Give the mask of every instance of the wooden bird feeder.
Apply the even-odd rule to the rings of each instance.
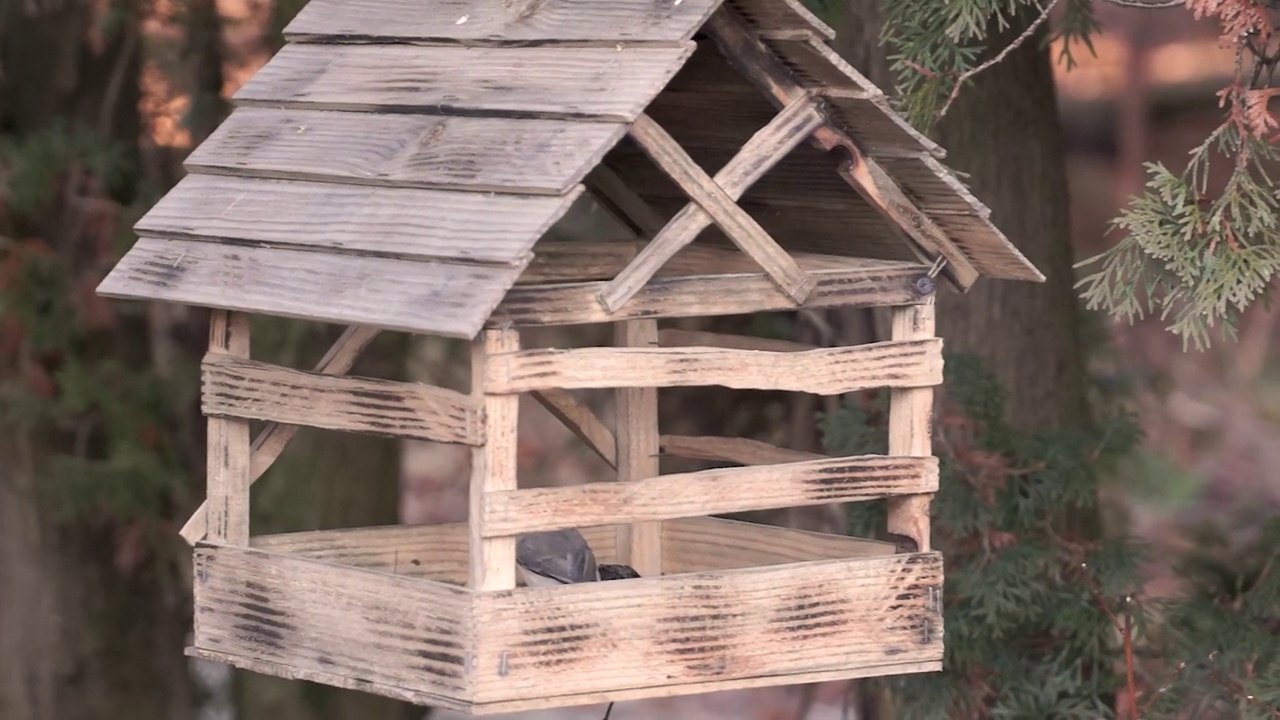
[[[189,654],[272,675],[310,680],[478,714],[656,696],[940,670],[943,654],[942,557],[930,549],[928,506],[939,480],[930,440],[931,388],[942,381],[942,341],[934,336],[934,281],[965,290],[981,276],[1039,282],[1044,278],[987,219],[988,212],[939,161],[944,152],[892,113],[884,95],[829,48],[834,32],[791,0],[313,0],[286,29],[288,43],[235,97],[237,109],[187,160],[188,175],[136,225],[140,239],[98,288],[103,295],[212,308],[210,349],[202,364],[203,409],[208,418],[208,499],[182,532],[195,546],[195,634]],[[249,487],[284,449],[297,425],[472,446],[469,523],[250,536]],[[657,388],[698,385],[834,394],[891,387],[889,456],[823,457],[741,439],[659,435]],[[663,319],[837,307],[893,307],[891,341],[827,348],[659,327]],[[517,482],[517,406],[524,393],[534,396],[617,469],[617,478],[573,487],[519,488]],[[370,340],[384,329],[471,340],[472,392],[344,375]],[[514,558],[519,533],[580,527],[602,562],[630,562],[644,577],[553,588],[517,587]],[[915,547],[730,521],[713,514],[887,498],[890,530],[913,539]],[[348,331],[312,371],[266,364],[249,357],[249,313],[345,324]],[[635,230],[636,241],[561,241],[543,236],[585,192]],[[606,323],[616,327],[615,347],[521,349],[520,327]],[[610,430],[569,390],[615,388],[618,420]],[[736,467],[660,475],[659,453],[723,461]],[[267,422],[251,439],[249,421]]]

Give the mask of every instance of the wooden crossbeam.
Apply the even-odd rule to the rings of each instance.
[[[735,245],[759,263],[773,283],[797,304],[803,303],[816,285],[816,280],[800,267],[754,219],[737,205],[736,201],[688,155],[670,135],[647,115],[641,114],[631,126],[630,134],[645,153],[698,205]]]
[[[575,435],[585,442],[593,451],[612,467],[617,468],[616,440],[613,433],[595,414],[586,404],[580,401],[566,390],[552,388],[533,392],[532,396]]]
[[[911,241],[913,248],[930,260],[939,255],[949,263],[942,273],[961,290],[967,290],[979,277],[978,271],[938,226],[912,202],[886,171],[873,159],[866,155],[848,135],[828,119],[811,136],[811,144],[825,151],[840,149],[848,156],[838,174],[888,221]],[[739,16],[729,7],[721,7],[703,27],[731,64],[762,91],[775,106],[784,107],[808,94],[777,55],[748,29]],[[816,101],[809,99],[816,109],[825,115]]]
[[[734,202],[823,122],[823,118],[806,96],[787,107],[747,142],[735,157],[709,180]],[[714,219],[699,202],[691,202],[672,218],[643,250],[633,263],[621,272],[600,294],[600,302],[611,312],[615,312],[633,297],[676,253],[694,240]],[[731,235],[731,239],[769,271],[768,264]],[[777,254],[770,249],[771,257]]]
[[[688,436],[662,435],[660,441],[661,453],[685,458],[729,462],[741,465],[770,465],[824,459],[820,454],[778,447],[764,442],[745,438],[708,436]]]
[[[346,329],[336,342],[315,366],[315,372],[330,375],[340,375],[351,369],[362,352],[381,331],[376,328],[365,326],[353,326]],[[253,440],[250,461],[250,484],[256,482],[276,460],[299,430],[297,426],[270,423]],[[181,529],[180,534],[188,543],[193,544],[206,536],[208,504],[206,500],[193,514]]]

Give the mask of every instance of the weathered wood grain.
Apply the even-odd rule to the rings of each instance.
[[[937,458],[859,456],[805,461],[775,465],[722,468],[659,476],[629,483],[599,482],[573,486],[533,488],[492,493],[485,498],[483,532],[494,538],[521,533],[614,523],[634,523],[685,517],[866,500],[937,490]]]
[[[583,440],[597,455],[612,467],[617,467],[617,448],[614,434],[595,414],[587,405],[565,390],[551,388],[531,393],[534,398],[576,436]]]
[[[742,465],[770,465],[821,459],[825,457],[816,453],[777,447],[761,441],[744,438],[708,436],[699,437],[691,436],[663,435],[660,443],[661,453],[686,458],[730,462]]]
[[[476,599],[477,650],[471,686],[477,703],[726,680],[776,675],[844,670],[861,666],[939,661],[942,653],[941,613],[931,602],[932,590],[942,583],[941,557],[935,553],[817,562],[716,573],[702,573],[487,594]]]
[[[346,324],[362,324],[381,328],[472,339],[524,267],[494,267],[368,257],[332,256],[309,251],[217,245],[209,242],[142,237],[98,287],[98,293],[107,297],[171,302]]]
[[[637,236],[643,238],[651,238],[659,232],[665,223],[665,219],[648,206],[612,169],[604,165],[599,165],[588,175],[588,184],[595,192],[597,200],[621,219],[630,225]]]
[[[942,383],[941,339],[932,338],[827,348],[798,352],[773,352],[699,347],[677,348],[606,348],[538,349],[493,356],[486,368],[486,391],[492,393],[517,393],[550,388],[574,389],[583,388],[668,387],[717,385],[737,389],[777,390],[832,395],[879,387],[925,387]]]
[[[587,283],[517,287],[510,291],[490,318],[492,324],[512,323],[519,325],[564,325],[606,322],[638,317],[681,317],[727,315],[794,309],[790,299],[779,294],[772,282],[762,273],[656,279],[651,282],[617,313],[609,314],[595,299],[605,283]],[[929,268],[915,263],[863,261],[857,269],[809,271],[819,281],[803,308],[880,306],[913,303],[920,299],[913,284]]]
[[[830,40],[836,37],[835,31],[805,7],[802,3],[795,0],[728,0],[727,4],[743,15],[756,31],[763,32],[794,31],[811,32],[822,38]]]
[[[289,43],[281,50],[234,96],[236,104],[421,113],[514,115],[568,118],[597,118],[632,122],[686,60],[694,47],[692,42],[676,46],[588,47],[545,46],[502,48],[471,48],[451,46],[389,45],[348,45]]]
[[[772,121],[753,136],[743,147],[711,180],[732,201],[737,201],[750,186],[762,177],[792,149],[801,143],[823,120],[814,107],[806,99],[788,106]],[[619,309],[643,287],[672,256],[695,239],[713,220],[711,215],[699,202],[690,202],[674,216],[641,252],[637,259],[613,280],[601,295],[601,302],[612,311]],[[757,260],[784,290],[804,281],[788,275],[789,265],[776,265],[780,253],[785,256],[775,242],[765,242],[738,237],[735,244]],[[663,170],[673,178],[677,178],[665,164]],[[804,298],[789,292],[797,300],[802,302]],[[663,138],[659,132],[657,137],[660,144]],[[647,149],[652,158],[654,149]],[[681,156],[676,155],[672,162],[679,160]]]
[[[952,215],[940,214],[935,216],[935,222],[953,241],[974,259],[974,263],[987,275],[994,278],[1038,282],[1045,282],[1045,276],[1024,257],[991,221],[974,214],[964,215]]]
[[[519,396],[514,395],[495,395],[488,386],[488,370],[496,355],[519,352],[520,336],[518,331],[511,328],[485,329],[472,343],[471,360],[471,389],[473,400],[484,404],[486,443],[473,450],[469,491],[469,544],[471,548],[469,586],[472,590],[483,592],[506,590],[516,587],[516,538],[490,533],[484,509],[495,494],[515,491],[517,486]]]
[[[671,347],[703,346],[777,352],[792,352],[814,350],[815,346],[788,340],[702,331],[695,331],[672,328],[664,328],[659,331],[659,341],[662,346]]]
[[[631,126],[630,134],[655,163],[672,179],[741,250],[756,260],[773,282],[797,304],[803,303],[817,282],[795,263],[755,220],[738,206],[733,198],[693,161],[671,136],[649,117],[642,114]],[[618,306],[610,305],[617,297],[601,298],[606,307],[616,312]],[[767,163],[753,155],[757,167],[767,167]],[[643,251],[637,262],[646,260]],[[696,233],[687,238],[692,240]],[[646,250],[655,246],[651,243]]]
[[[165,238],[223,240],[273,247],[297,247],[339,253],[512,265],[526,265],[532,245],[565,213],[581,191],[581,186],[561,197],[397,188],[383,188],[326,183],[192,174],[184,178],[135,225],[138,234]]]
[[[354,326],[346,329],[335,343],[316,365],[315,372],[330,375],[343,375],[352,367],[364,349],[379,333],[378,329],[359,326]],[[298,426],[269,423],[254,438],[251,448],[249,481],[251,485],[257,481],[275,461],[298,431]],[[191,545],[206,536],[208,503],[206,499],[181,528],[180,536]]]
[[[922,388],[894,389],[890,393],[888,452],[892,455],[915,456],[932,454],[933,388]],[[930,507],[932,495],[923,493],[904,498],[891,498],[888,504],[888,532],[912,538],[916,542],[918,550],[924,552],[930,550]],[[935,304],[929,304],[893,309],[891,335],[893,339],[907,341],[933,337],[935,330]]]
[[[208,416],[250,419],[398,438],[476,445],[485,443],[483,414],[478,402],[460,393],[423,384],[312,373],[211,352],[202,362],[202,410]]]
[[[199,543],[195,551],[195,648],[287,665],[300,670],[323,672],[414,691],[466,696],[465,662],[473,640],[468,629],[469,594],[462,588],[259,550]]]
[[[664,573],[671,574],[728,570],[824,560],[892,555],[896,547],[890,543],[719,518],[702,517],[665,521],[663,529]]]
[[[584,241],[550,242],[544,241],[535,246],[535,258],[516,284],[522,285],[548,283],[579,282],[614,278],[637,256],[643,246],[640,241]],[[759,264],[730,245],[717,247],[708,243],[696,243],[683,248],[656,272],[656,278],[758,272]],[[799,266],[807,271],[820,270],[841,270],[859,266],[858,260],[845,256],[798,252],[791,255]]]
[[[628,387],[615,390],[615,421],[617,482],[622,483],[646,483],[659,476],[659,434],[658,391],[657,387]],[[662,571],[662,520],[652,520],[619,527],[618,545],[623,562],[631,565],[644,577],[659,576]],[[656,319],[636,319],[615,324],[615,345],[625,348],[652,349],[658,346],[658,331]]]
[[[248,422],[242,419],[210,417],[207,421],[206,471],[207,475],[208,533],[217,542],[241,546],[248,546],[250,533],[250,430]],[[240,358],[245,363],[250,355],[250,318],[243,313],[215,310],[210,313],[209,355]]]
[[[235,110],[219,128],[190,154],[184,164],[189,171],[287,179],[339,181],[352,184],[519,193],[564,194],[577,185],[626,132],[625,124],[580,121],[340,112],[262,107],[243,107]]]
[[[425,9],[419,0],[311,0],[285,29],[285,37],[293,42],[320,39],[331,42],[369,40],[485,44],[570,42],[578,44],[671,43],[687,41],[719,4],[719,0],[684,0],[680,3],[645,0],[515,0],[499,3],[480,0],[437,0]]]

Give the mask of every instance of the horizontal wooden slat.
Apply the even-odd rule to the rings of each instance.
[[[694,331],[671,328],[664,328],[659,331],[659,341],[662,346],[673,347],[703,346],[779,352],[793,352],[813,350],[815,346],[783,339],[729,334],[701,331]]]
[[[419,383],[409,383],[369,378],[327,375],[296,370],[219,353],[208,353],[202,364],[202,410],[207,416],[251,419],[349,432],[480,446],[485,440],[481,406],[474,398],[460,393]]]
[[[597,295],[606,286],[603,282],[515,287],[506,297],[490,319],[491,323],[511,322],[517,325],[564,325],[609,322],[630,318],[713,316],[795,309],[789,299],[779,295],[772,283],[763,273],[654,279],[618,312],[611,314],[598,304]],[[929,269],[914,263],[865,261],[863,268],[845,270],[811,270],[818,283],[803,308],[877,306],[912,304],[921,299],[914,289],[914,282]]]
[[[258,550],[200,543],[195,549],[195,648],[283,664],[300,669],[342,675],[414,691],[463,696],[466,690],[465,670],[472,641],[467,622],[470,595],[462,588]]]
[[[727,513],[877,499],[892,496],[936,491],[938,480],[936,457],[909,458],[905,457],[860,456],[806,461],[776,465],[724,468],[659,476],[629,483],[600,482],[574,486],[534,488],[487,494],[484,508],[485,532],[496,537],[529,532],[615,523],[629,523]]]
[[[285,29],[286,38],[293,40],[312,39],[322,35],[326,40],[380,39],[425,42],[456,42],[466,44],[567,42],[615,45],[624,42],[679,42],[688,40],[720,2],[716,0],[683,0],[679,2],[655,2],[651,0],[517,0],[499,3],[488,0],[435,0],[426,6],[419,0],[311,0]]]
[[[777,447],[761,441],[744,438],[708,436],[701,437],[691,436],[663,435],[660,439],[661,453],[684,458],[735,463],[741,465],[768,465],[821,459],[827,456],[810,452]]]
[[[183,163],[191,171],[276,178],[341,181],[346,183],[419,188],[461,188],[476,191],[563,194],[580,182],[627,130],[623,123],[557,120],[358,113],[244,106],[234,111]]]
[[[99,294],[109,297],[162,301],[346,324],[361,324],[390,329],[471,339],[479,329],[523,269],[368,257],[330,256],[319,252],[220,245],[207,242],[142,237],[97,288]]]
[[[942,582],[942,556],[930,553],[807,563],[716,573],[703,573],[484,594],[476,596],[477,649],[472,684],[476,703],[736,679],[899,663],[934,662],[941,659],[943,630],[940,606],[935,602]]]
[[[534,259],[517,284],[525,284],[599,280],[613,278],[635,258],[644,243],[639,241],[575,241],[553,242],[544,241],[536,245]],[[759,272],[759,264],[733,246],[719,247],[701,243],[684,247],[656,272],[656,277],[678,277],[698,275]],[[840,270],[859,267],[859,258],[799,252],[791,255],[804,270]]]
[[[896,547],[890,543],[719,518],[702,517],[665,521],[662,526],[663,550],[663,570],[665,574],[716,571],[845,558],[893,555]]]
[[[738,389],[777,390],[831,395],[881,387],[901,388],[934,386],[942,383],[942,339],[935,338],[926,340],[891,341],[848,347],[824,348],[800,352],[772,352],[698,347],[680,348],[613,348],[541,349],[495,355],[486,369],[486,392],[515,393],[550,388],[678,387],[716,385]]]
[[[456,114],[504,114],[553,117],[595,117],[629,122],[634,120],[684,62],[693,49],[693,42],[673,47],[634,47],[583,48],[550,46],[505,48],[477,48],[407,45],[346,45],[290,43],[274,56],[235,96],[236,103],[291,107],[302,103],[317,109],[382,109],[387,111]]]
[[[142,235],[180,239],[230,240],[272,247],[298,247],[344,254],[361,254],[418,259],[434,259],[524,266],[533,245],[564,214],[582,190],[582,186],[561,197],[360,186],[310,182],[192,174],[184,178],[137,223],[136,230]]]

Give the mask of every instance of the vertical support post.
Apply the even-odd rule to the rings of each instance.
[[[888,451],[890,455],[927,456],[932,454],[932,431],[933,388],[892,389],[890,398]],[[888,506],[888,531],[914,539],[919,552],[930,551],[930,514],[931,494],[924,494],[890,498]],[[893,308],[891,336],[893,340],[911,340],[935,337],[935,305],[931,302],[927,304]]]
[[[657,387],[621,388],[615,391],[617,478],[619,482],[639,481],[659,475],[659,440]],[[661,521],[619,526],[617,541],[619,560],[632,566],[644,577],[661,576],[662,556]],[[657,321],[649,319],[623,321],[615,324],[615,345],[631,347],[656,347],[658,343]]]
[[[516,586],[516,537],[483,537],[485,495],[489,493],[517,489],[517,450],[519,394],[489,394],[485,392],[484,379],[489,358],[495,354],[518,351],[520,347],[519,333],[514,328],[485,329],[473,343],[471,357],[472,395],[483,402],[485,421],[485,444],[472,449],[472,458],[469,493],[469,512],[470,588],[479,591],[510,590]]]
[[[251,480],[250,456],[251,452],[249,421],[245,420],[211,417],[207,421],[207,539],[213,542],[248,547],[250,534],[249,491]],[[213,309],[210,321],[209,352],[226,354],[246,359],[250,357],[250,331],[249,316],[244,313]]]

